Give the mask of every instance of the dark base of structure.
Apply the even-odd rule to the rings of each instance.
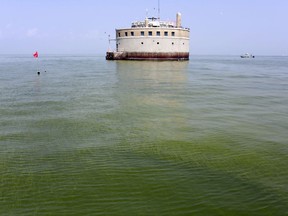
[[[174,61],[182,61],[189,60],[189,52],[177,52],[169,53],[163,52],[159,53],[153,52],[107,52],[106,55],[106,60],[146,60],[167,61],[165,60]]]

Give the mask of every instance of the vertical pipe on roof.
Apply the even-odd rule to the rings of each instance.
[[[178,12],[176,15],[176,26],[177,28],[181,28],[181,13]]]

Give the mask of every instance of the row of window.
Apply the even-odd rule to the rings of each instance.
[[[148,31],[148,36],[153,36],[153,31]],[[161,36],[161,32],[160,31],[156,31],[156,36]],[[142,36],[146,36],[145,33],[145,31],[141,31],[140,34]],[[169,36],[169,35],[167,31],[165,31],[164,34],[164,36]],[[130,36],[134,36],[134,32],[132,30],[130,33]],[[171,32],[171,36],[175,37],[173,36],[175,36],[175,32]],[[118,37],[121,37],[121,33],[119,31],[118,33]],[[125,32],[125,36],[127,37],[128,36],[128,32]]]
[[[142,46],[144,43],[145,42],[141,42]],[[161,42],[157,42],[158,46],[160,43]],[[174,42],[170,43],[173,45],[174,45]],[[120,43],[118,44],[117,45],[117,46],[121,44]],[[185,45],[185,43],[181,43],[184,45]]]
[[[144,43],[145,42],[141,42],[142,46]],[[157,42],[157,44],[160,44],[160,42]],[[172,45],[174,45],[174,42],[172,42]],[[182,44],[185,45],[185,43]]]

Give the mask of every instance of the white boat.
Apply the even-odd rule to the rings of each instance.
[[[248,53],[244,53],[246,54],[239,56],[242,58],[255,58],[255,56],[251,54]]]

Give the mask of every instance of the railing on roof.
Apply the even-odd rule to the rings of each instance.
[[[169,21],[160,21],[154,20],[150,21],[149,19],[148,23],[148,27],[155,27],[172,28],[176,28],[176,26],[175,22]],[[145,22],[141,21],[135,21],[137,22],[132,22],[132,23],[131,27],[134,28],[141,28],[146,27]]]

